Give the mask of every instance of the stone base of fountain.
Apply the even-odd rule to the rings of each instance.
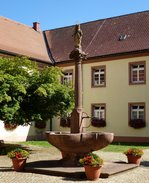
[[[84,180],[86,180],[85,172],[84,171],[84,167],[65,167],[61,165],[59,160],[44,160],[46,161],[41,160],[40,161],[28,162],[26,165],[25,171],[28,172],[42,174],[55,176],[68,177],[74,178],[78,179],[76,181],[79,179]],[[125,162],[105,162],[101,172],[100,178],[109,178],[109,177],[126,171],[131,170],[138,167],[136,164],[129,164]]]
[[[99,150],[105,147],[113,141],[114,135],[113,133],[101,132],[91,132],[77,133],[59,132],[47,131],[46,134],[48,142],[60,150],[62,154],[61,164],[64,166],[79,166],[78,162],[80,158],[81,158],[86,154],[93,151]]]

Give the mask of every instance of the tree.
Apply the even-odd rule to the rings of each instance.
[[[64,85],[60,83],[60,78],[62,75],[60,68],[56,67],[47,67],[40,71],[39,71],[36,63],[29,60],[25,57],[15,57],[11,58],[0,58],[0,120],[4,121],[4,123],[7,123],[19,125],[28,125],[33,121],[46,120],[55,116],[60,116],[72,110],[74,105],[74,93],[71,87]]]

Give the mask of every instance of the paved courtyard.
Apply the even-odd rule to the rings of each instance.
[[[38,174],[23,172],[17,172],[13,171],[12,166],[11,160],[6,156],[0,156],[0,182],[3,183],[50,183],[48,182],[55,183],[59,183],[64,182],[71,183],[69,182],[83,183],[81,182],[87,183],[92,182],[85,179],[63,177],[57,176],[52,176],[48,175]],[[94,182],[105,183],[149,183],[149,149],[144,151],[145,152],[143,156],[141,166],[137,168],[121,173],[111,176],[110,177],[105,179],[101,178],[97,181]],[[61,155],[59,151],[55,148],[44,148],[32,146],[29,146],[30,150],[31,148],[31,153],[30,157],[27,162],[30,162],[42,160],[56,160],[60,159]],[[96,152],[105,160],[103,161],[127,161],[125,156],[121,153],[117,153],[99,152],[100,151]]]

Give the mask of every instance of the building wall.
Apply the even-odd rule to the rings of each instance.
[[[91,115],[91,103],[106,103],[106,118],[107,126],[103,128],[98,129],[99,130],[114,132],[115,136],[125,136],[144,137],[149,136],[149,116],[147,112],[149,109],[149,99],[148,95],[149,91],[149,79],[148,81],[149,75],[148,71],[149,65],[149,57],[136,57],[136,58],[116,60],[112,61],[91,63],[83,65],[83,90],[84,88],[83,96],[84,94],[83,103],[85,112]],[[128,126],[128,102],[145,102],[146,106],[146,127],[141,129],[135,129]],[[138,61],[146,61],[146,84],[134,85],[129,85],[129,62],[135,62]],[[101,65],[106,65],[106,87],[92,88],[91,85],[91,66],[98,66]],[[90,126],[89,130],[97,130],[97,128],[91,127]]]
[[[41,140],[46,139],[45,132],[45,131],[50,129],[49,123],[50,125],[49,121],[47,121],[46,126],[46,128],[44,129],[39,129],[34,127],[34,123],[30,124],[32,125],[24,126],[19,126],[14,130],[7,130],[4,128],[4,124],[1,120],[0,123],[0,132],[1,130],[0,136],[0,140],[2,140],[12,142],[21,142],[29,140]]]
[[[148,113],[149,107],[149,99],[148,95],[149,91],[149,56],[143,56],[139,57],[127,58],[112,60],[93,60],[85,62],[82,67],[83,69],[83,101],[84,111],[91,117],[91,104],[98,103],[106,103],[106,127],[99,128],[90,126],[90,121],[88,118],[86,121],[87,131],[97,131],[114,132],[115,136],[122,141],[124,137],[126,141],[132,141],[131,137],[138,141],[142,138],[141,141],[145,141],[149,142],[149,117]],[[0,139],[7,141],[23,141],[35,139],[43,139],[45,136],[45,131],[50,129],[49,123],[47,123],[46,129],[42,130],[36,129],[34,125],[25,127],[20,126],[15,130],[11,132],[6,131],[3,126],[3,122],[0,121],[0,129],[1,131],[0,135]],[[146,112],[146,127],[138,129],[134,129],[128,125],[128,102],[145,102]],[[137,61],[146,61],[146,84],[136,85],[129,85],[129,63]],[[91,68],[94,66],[106,66],[106,87],[101,87],[93,88],[91,85]],[[70,128],[60,127],[60,118],[53,118],[52,127],[52,131],[70,131]],[[62,70],[73,70],[73,80],[74,78],[74,65],[65,65],[61,66]]]
[[[107,123],[106,127],[99,128],[91,126],[90,125],[90,121],[88,118],[86,121],[86,125],[91,127],[86,128],[87,131],[97,131],[114,132],[115,137],[125,137],[129,142],[128,138],[135,137],[135,141],[139,138],[143,137],[143,141],[149,141],[149,117],[148,113],[149,107],[149,99],[148,95],[149,91],[149,74],[148,70],[149,66],[149,59],[149,56],[139,57],[119,59],[115,60],[107,61],[103,61],[93,60],[89,63],[83,64],[83,101],[84,111],[91,117],[91,104],[98,103],[106,103],[106,123]],[[133,128],[128,125],[128,104],[133,102],[145,102],[146,114],[146,127],[138,129]],[[146,84],[132,85],[129,84],[129,63],[137,61],[146,61]],[[106,87],[101,87],[93,88],[91,85],[91,67],[96,66],[102,66],[106,66]],[[59,120],[53,119],[53,130],[69,131],[69,128],[65,128],[59,127]],[[74,68],[73,66],[65,67],[62,69],[67,70]]]
[[[61,127],[60,124],[60,117],[56,118],[56,117],[52,119],[52,130],[55,131],[70,131],[70,128],[66,127]],[[65,66],[61,66],[59,67],[63,70],[61,71],[67,71],[72,70],[73,72],[73,87],[74,85],[75,73],[75,69],[74,65],[69,65],[67,66],[66,64]]]

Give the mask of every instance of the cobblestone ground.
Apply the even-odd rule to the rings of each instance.
[[[11,161],[7,156],[0,156],[0,183],[61,183],[65,182],[70,183],[70,182],[83,183],[81,182],[87,183],[91,183],[92,181],[82,180],[65,177],[50,176],[48,175],[37,174],[22,172],[17,172],[13,171]],[[145,150],[145,154],[143,155],[142,162],[141,166],[132,170],[127,171],[116,175],[114,175],[106,179],[104,179],[100,178],[98,181],[94,181],[94,182],[105,183],[149,183],[149,150]],[[60,153],[54,148],[49,148],[51,149],[45,148],[39,148],[31,146],[30,145],[30,149],[32,149],[32,155],[31,153],[29,160],[28,158],[28,162],[40,160],[57,159],[61,158],[60,157]],[[118,160],[126,161],[126,156],[120,153],[116,153],[98,152],[102,158],[106,161],[120,161]]]

